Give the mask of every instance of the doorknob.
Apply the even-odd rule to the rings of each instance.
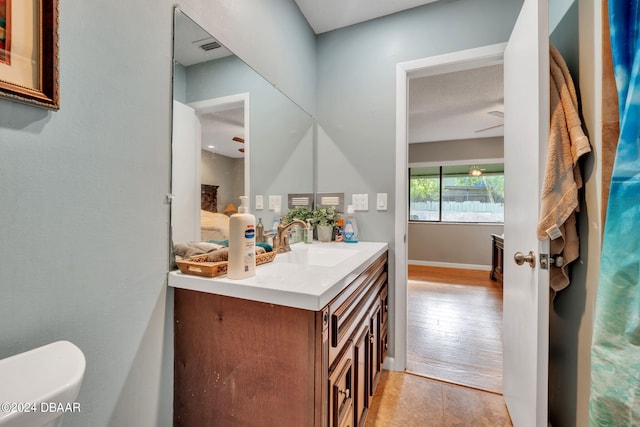
[[[528,251],[530,252],[526,255],[525,255],[521,252],[516,252],[514,255],[514,261],[515,261],[517,265],[522,265],[526,262],[528,263],[531,268],[535,268],[536,262],[536,257],[534,252],[532,251]]]

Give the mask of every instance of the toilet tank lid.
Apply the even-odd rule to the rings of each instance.
[[[63,397],[75,392],[71,399],[75,399],[85,371],[86,361],[83,353],[79,348],[69,341],[58,341],[0,360],[0,402],[44,402]]]

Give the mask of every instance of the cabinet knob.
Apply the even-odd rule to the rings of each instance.
[[[350,395],[350,390],[348,389],[344,390],[340,389],[338,390],[339,394],[340,394],[344,396],[344,400],[345,400],[349,399]]]
[[[372,343],[373,345],[374,341],[374,336],[372,335],[370,335],[369,339],[370,343]]]

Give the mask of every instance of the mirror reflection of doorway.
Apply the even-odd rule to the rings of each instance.
[[[245,194],[244,182],[245,168],[245,146],[244,105],[238,106],[233,104],[224,109],[199,115],[201,130],[201,184],[202,189],[201,200],[202,209],[212,212],[223,213],[229,215],[236,213],[239,197]],[[215,185],[215,206],[213,206],[211,190]]]

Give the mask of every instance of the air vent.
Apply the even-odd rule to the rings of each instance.
[[[210,42],[200,45],[200,48],[204,50],[205,51],[210,51],[221,47],[221,46],[217,41],[214,41]]]

